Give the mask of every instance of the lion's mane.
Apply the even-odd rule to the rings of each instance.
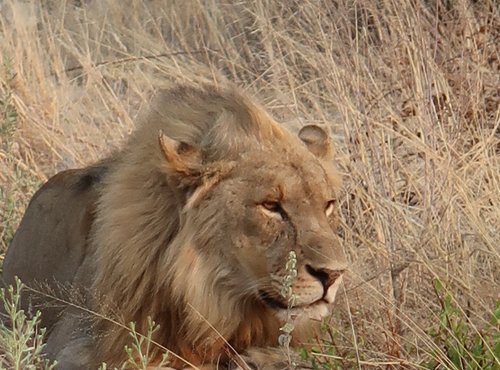
[[[263,144],[293,146],[298,141],[287,131],[282,129],[256,104],[235,88],[216,90],[212,87],[197,89],[183,87],[163,94],[123,150],[106,178],[97,209],[92,244],[96,246],[97,276],[93,289],[106,297],[106,306],[114,307],[122,322],[135,322],[139,332],[146,332],[147,316],[155,317],[160,327],[154,338],[171,351],[193,363],[201,363],[225,354],[227,343],[236,351],[255,346],[276,345],[279,328],[275,319],[264,306],[253,305],[251,310],[246,308],[249,302],[241,299],[241,287],[228,279],[228,268],[216,260],[200,256],[192,247],[195,243],[216,250],[217,245],[211,245],[210,236],[223,220],[212,214],[210,209],[201,209],[194,216],[185,210],[189,195],[180,190],[191,183],[204,183],[195,196],[202,196],[203,186],[212,186],[223,178],[226,172],[237,163],[239,154],[249,145]],[[166,163],[165,156],[156,144],[159,131],[164,130],[166,135],[184,145],[200,148],[205,161],[218,164],[203,173],[190,173],[183,163]],[[130,341],[129,331],[103,320],[101,329],[109,334],[102,337],[97,347],[109,363],[118,363],[123,357],[123,346]],[[193,216],[207,220],[202,229],[193,229]],[[168,179],[172,171],[183,173],[179,180]]]

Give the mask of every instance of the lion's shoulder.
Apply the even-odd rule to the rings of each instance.
[[[59,173],[49,179],[35,194],[31,200],[19,227],[16,232],[6,254],[3,266],[3,279],[6,284],[12,284],[16,275],[28,286],[38,290],[40,283],[47,284],[49,290],[58,288],[51,284],[66,284],[72,282],[75,274],[86,253],[87,239],[93,219],[94,206],[98,196],[98,188],[101,180],[107,170],[107,165],[100,164],[96,166],[80,169],[67,170]],[[57,319],[57,312],[47,314],[43,318],[43,325],[49,328]],[[37,297],[32,297],[35,302]]]

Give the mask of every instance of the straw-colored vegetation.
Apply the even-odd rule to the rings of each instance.
[[[116,148],[133,128],[135,118],[157,88],[177,82],[211,80],[224,76],[256,94],[277,119],[292,125],[320,122],[331,125],[338,164],[346,181],[340,202],[341,222],[340,233],[353,266],[330,322],[325,323],[325,337],[317,340],[314,350],[303,351],[304,362],[314,369],[383,368],[498,369],[500,348],[499,324],[500,270],[500,61],[499,57],[500,19],[498,5],[494,0],[474,1],[417,0],[413,1],[295,0],[280,1],[152,0],[55,0],[33,1],[5,0],[0,3],[0,244],[5,251],[32,194],[43,181],[60,170],[89,164]],[[12,351],[12,338],[17,338],[31,355],[40,342],[31,323],[24,320],[24,328],[33,336],[31,341],[0,326],[3,352]],[[38,368],[42,361],[26,355],[23,363],[6,353],[2,356],[5,368]]]

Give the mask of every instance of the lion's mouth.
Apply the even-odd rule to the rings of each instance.
[[[282,301],[275,298],[269,293],[265,291],[261,290],[259,290],[259,295],[261,299],[265,304],[271,308],[276,309],[288,309],[288,305],[282,302]]]
[[[270,293],[263,290],[259,290],[259,295],[261,300],[269,307],[273,309],[285,310],[290,309],[302,309],[310,307],[313,307],[317,305],[326,304],[327,302],[323,299],[318,299],[318,300],[308,304],[290,306],[282,301],[276,298]]]
[[[267,292],[263,290],[259,290],[258,294],[261,301],[268,307],[273,310],[280,319],[284,321],[291,319],[294,320],[300,320],[305,317],[311,319],[320,320],[329,314],[331,305],[328,301],[323,298],[318,299],[315,301],[307,304],[289,305],[284,302],[274,294]]]

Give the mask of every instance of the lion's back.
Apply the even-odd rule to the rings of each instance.
[[[86,168],[63,171],[50,178],[33,196],[5,256],[2,275],[4,284],[13,284],[17,275],[26,286],[49,293],[56,293],[62,287],[71,284],[75,275],[87,252],[87,239],[93,219],[93,212],[97,197],[99,184],[107,166],[100,165]],[[23,296],[22,308],[26,310],[30,305],[42,310],[42,325],[50,329],[57,319],[61,305],[48,306],[46,297],[37,298],[37,294],[26,292]],[[44,303],[38,307],[37,302]]]

